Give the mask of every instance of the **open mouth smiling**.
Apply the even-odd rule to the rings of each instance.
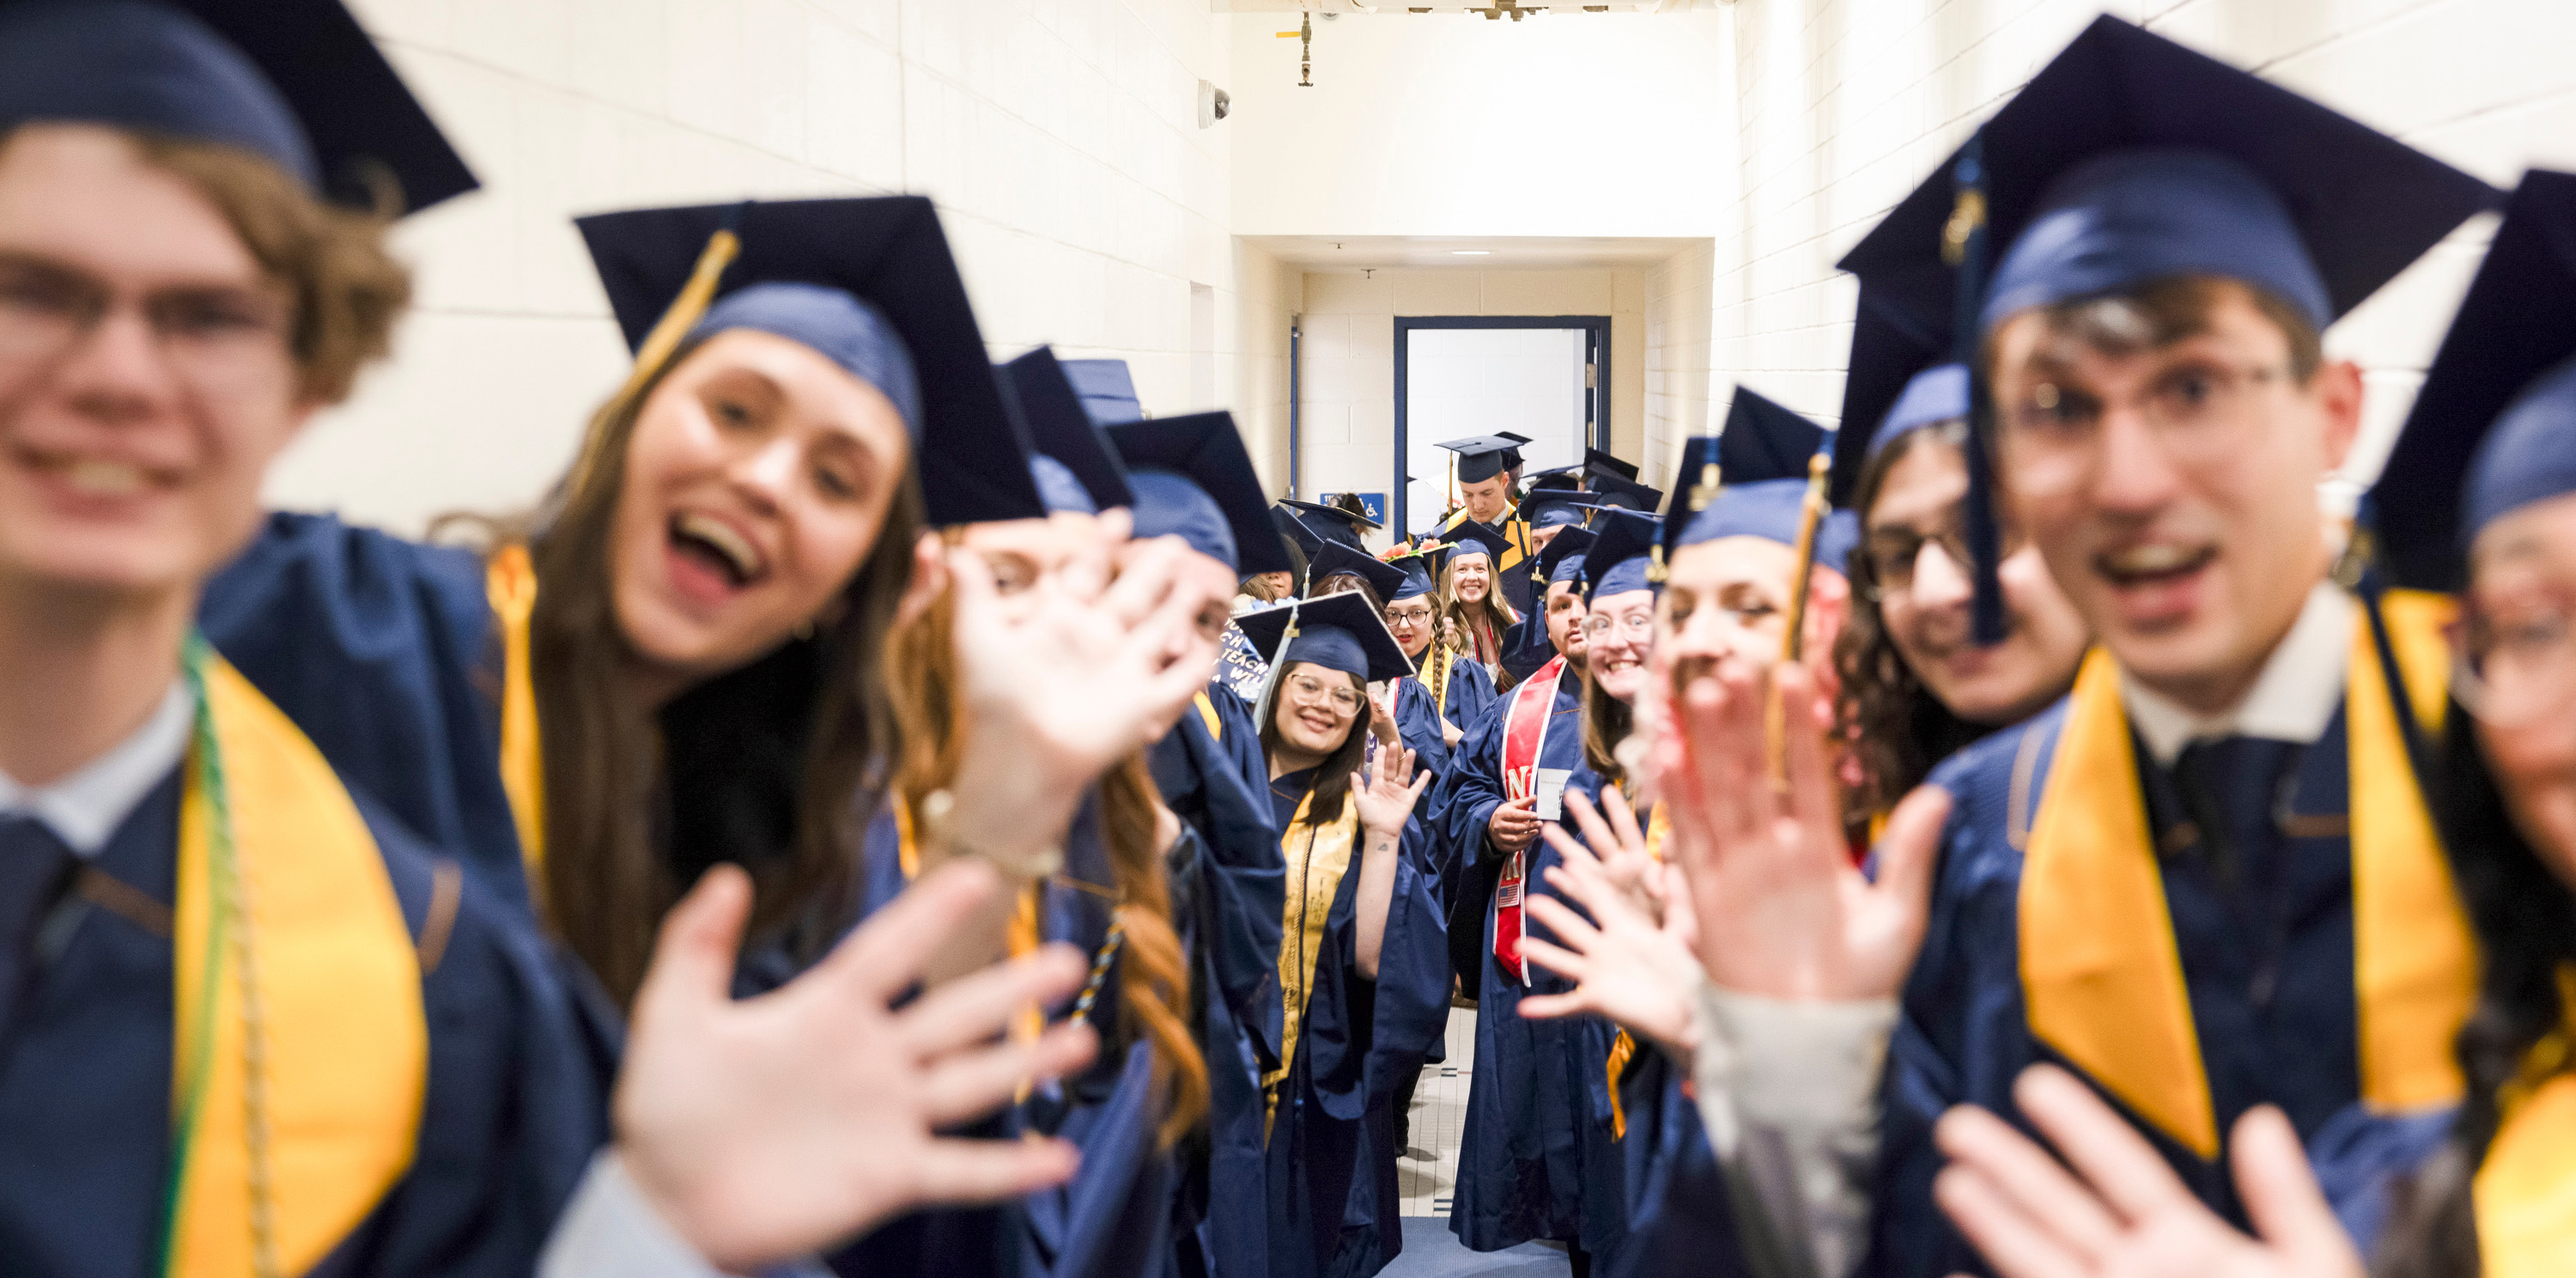
[[[669,538],[674,554],[712,573],[734,589],[745,588],[763,578],[769,566],[765,555],[749,538],[729,522],[697,512],[679,512],[671,518]]]

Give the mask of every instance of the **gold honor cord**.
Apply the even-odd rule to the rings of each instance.
[[[1822,449],[1810,458],[1807,489],[1802,502],[1780,660],[1782,666],[1800,661],[1803,650],[1803,632],[1813,568],[1816,536],[1825,511],[1830,454]],[[1774,789],[1785,793],[1788,787],[1786,763],[1786,707],[1775,678],[1766,709],[1766,738],[1770,776]]]
[[[428,1069],[428,1035],[414,944],[373,834],[320,752],[246,681],[193,635],[183,658],[183,674],[198,700],[178,833],[171,952],[173,963],[172,1143],[154,1271],[166,1278],[232,1278],[303,1273],[347,1238],[412,1164]]]
[[[621,403],[637,394],[650,381],[710,307],[723,274],[740,253],[741,241],[733,230],[718,228],[710,237],[685,285],[637,348],[633,369],[614,400]],[[596,431],[584,444],[567,491],[581,492],[604,444]]]

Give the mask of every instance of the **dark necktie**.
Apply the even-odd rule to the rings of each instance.
[[[36,971],[38,933],[75,858],[70,850],[40,821],[21,815],[0,816],[0,1042],[5,1042],[21,1007],[29,1001]]]
[[[2173,776],[2187,815],[2198,829],[2201,854],[2220,883],[2234,889],[2250,869],[2247,858],[2261,852],[2266,823],[2272,820],[2281,764],[2296,747],[2289,743],[2253,737],[2234,736],[2189,742],[2176,760]]]

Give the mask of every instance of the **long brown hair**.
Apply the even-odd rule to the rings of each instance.
[[[1368,728],[1365,681],[1346,672],[1332,672],[1351,679],[1363,697],[1363,711],[1353,722],[1343,743],[1317,765],[1311,785],[1312,799],[1307,809],[1311,821],[1323,822],[1335,819],[1340,813],[1353,776],[1365,763]],[[1277,729],[1278,718],[1286,706],[1285,680],[1290,672],[1282,669],[1278,676],[1282,687],[1273,695],[1270,714],[1260,727],[1260,740],[1266,760],[1284,740]]]
[[[1957,716],[1924,685],[1905,660],[1887,626],[1878,596],[1875,562],[1863,544],[1850,558],[1852,606],[1832,652],[1838,679],[1835,701],[1837,735],[1858,758],[1863,780],[1848,796],[1848,819],[1861,820],[1890,809],[1927,777],[1934,764],[1993,730]],[[1968,438],[1964,421],[1930,426],[1892,438],[1864,466],[1856,482],[1852,507],[1866,523],[1890,471],[1915,449],[1931,445],[1962,450]]]
[[[1113,871],[1117,918],[1125,934],[1119,968],[1119,1035],[1129,1038],[1141,1034],[1152,1043],[1156,1090],[1169,1089],[1170,1105],[1158,1135],[1167,1148],[1200,1122],[1210,1103],[1207,1069],[1184,1014],[1190,1005],[1189,973],[1171,918],[1170,892],[1156,835],[1158,798],[1141,751],[1110,770],[1099,784],[1101,831]],[[965,747],[956,712],[960,691],[954,641],[954,597],[944,589],[917,617],[897,627],[886,654],[885,681],[902,744],[889,797],[910,806],[954,783]],[[916,829],[923,814],[909,810]]]
[[[590,423],[590,465],[575,470],[530,552],[540,584],[531,620],[531,657],[544,753],[545,825],[544,904],[559,935],[623,1004],[641,984],[660,919],[697,875],[719,860],[736,861],[752,874],[756,892],[748,943],[784,942],[801,962],[827,948],[857,901],[860,819],[877,805],[869,791],[898,740],[881,677],[886,638],[905,587],[925,507],[908,467],[873,546],[842,594],[843,607],[766,656],[691,689],[654,714],[637,706],[626,688],[630,649],[617,619],[610,568],[612,529],[633,432],[652,389],[695,352],[691,342],[640,387],[607,402]]]
[[[1496,668],[1491,672],[1499,685],[1503,677],[1499,667],[1503,637],[1509,626],[1520,619],[1502,591],[1502,571],[1497,560],[1492,562],[1486,597],[1475,605],[1459,600],[1455,588],[1456,551],[1452,551],[1442,565],[1437,591],[1440,618],[1454,622],[1471,658],[1481,661],[1488,660],[1478,646],[1471,620],[1473,611],[1481,610],[1493,636],[1496,647],[1492,663]]]
[[[1634,725],[1634,710],[1631,705],[1601,689],[1587,663],[1581,674],[1583,694],[1583,745],[1587,765],[1607,783],[1624,782],[1624,773],[1615,756],[1616,749],[1630,735]]]

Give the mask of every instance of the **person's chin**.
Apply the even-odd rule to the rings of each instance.
[[[141,594],[193,585],[229,554],[229,549],[183,543],[184,539],[158,531],[130,528],[52,528],[0,534],[0,575],[66,590],[99,592],[105,594]]]

